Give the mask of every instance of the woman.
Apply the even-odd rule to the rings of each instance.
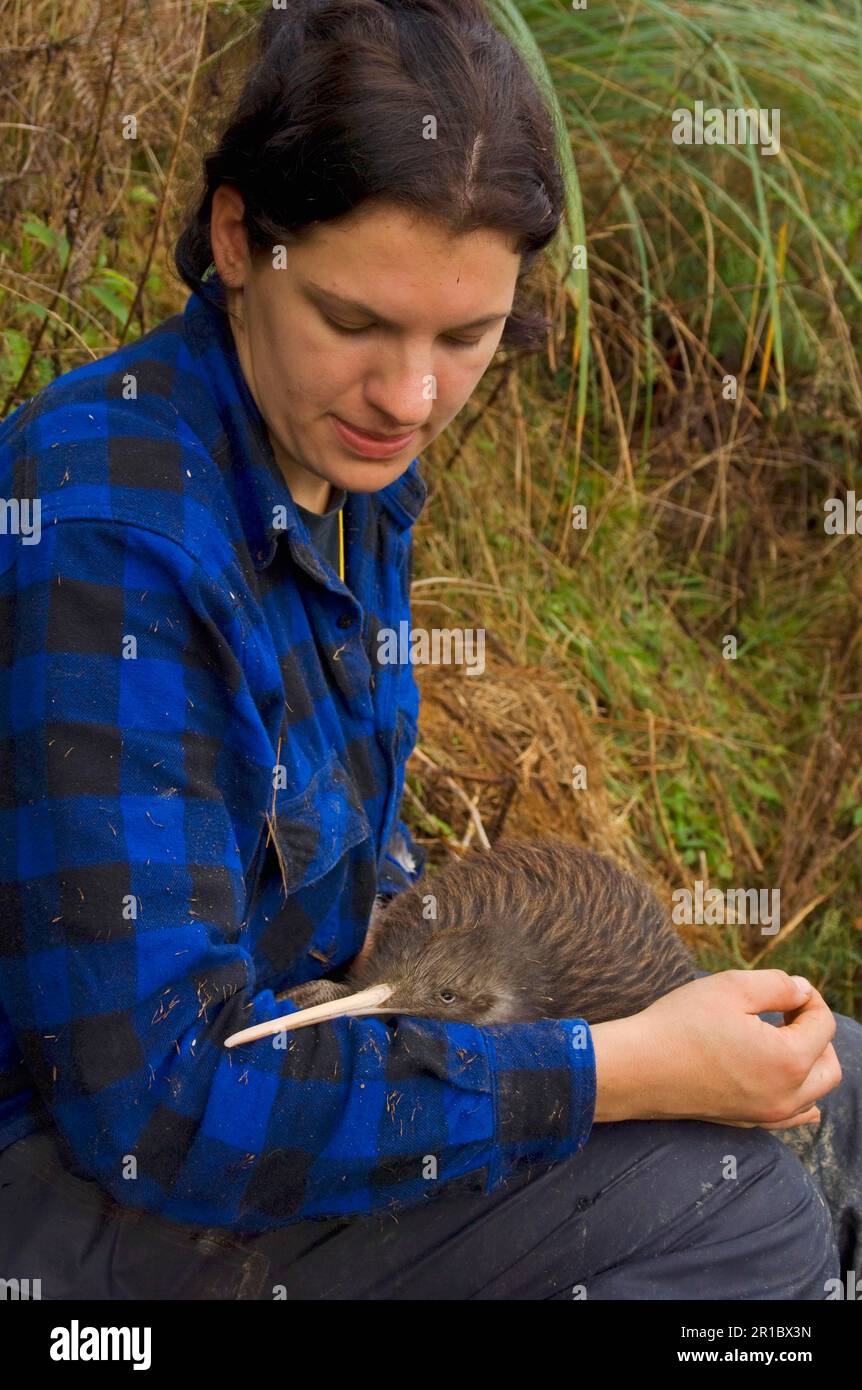
[[[226,1051],[227,1035],[283,1012],[285,990],[343,967],[360,949],[375,895],[401,891],[424,867],[399,813],[405,764],[416,738],[418,695],[411,667],[377,662],[377,633],[409,619],[410,531],[426,495],[416,458],[467,402],[501,343],[535,343],[535,316],[519,302],[520,279],[558,227],[563,197],[551,121],[523,64],[471,0],[337,0],[266,11],[258,58],[217,150],[205,161],[206,189],[175,253],[190,295],[185,309],[135,343],[60,378],[19,409],[0,431],[5,490],[41,500],[42,544],[7,539],[1,571],[9,621],[3,695],[7,841],[2,864],[0,1027],[6,1098],[0,1116],[0,1272],[42,1277],[42,1297],[567,1298],[818,1298],[859,1252],[850,1239],[855,1197],[843,1195],[831,1218],[817,1180],[767,1130],[832,1120],[832,1144],[861,1156],[846,1096],[859,1108],[860,1028],[833,1016],[818,993],[776,970],[701,978],[634,1018],[588,1028],[577,1019],[495,1028],[362,1018]],[[782,1029],[757,1014],[786,1010]]]

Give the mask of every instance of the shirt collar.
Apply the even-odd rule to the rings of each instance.
[[[264,569],[273,561],[280,538],[287,534],[293,543],[304,544],[303,522],[275,459],[266,425],[246,382],[226,313],[223,286],[216,271],[204,283],[204,294],[192,290],[183,313],[183,331],[217,411],[224,434],[224,459],[217,460],[232,469],[241,516],[256,569]],[[413,526],[426,500],[427,486],[418,469],[418,459],[413,459],[405,473],[374,495],[402,530]],[[275,508],[280,508],[286,524],[281,528],[275,524]]]
[[[327,518],[334,519],[343,508],[348,493],[343,489],[334,489],[325,511],[321,513],[316,513],[299,504],[297,506],[300,513],[306,520],[310,517],[314,521],[322,522]]]

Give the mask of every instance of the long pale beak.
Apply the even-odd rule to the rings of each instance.
[[[264,1037],[277,1034],[285,1030],[298,1028],[325,1021],[348,1017],[371,1015],[382,1012],[396,1012],[379,1008],[393,993],[393,987],[385,983],[370,987],[357,993],[291,1013],[232,1034],[223,1042],[226,1048],[252,1042]]]

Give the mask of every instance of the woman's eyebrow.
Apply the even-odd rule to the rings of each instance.
[[[357,301],[339,296],[311,282],[306,282],[303,289],[312,299],[318,299],[340,309],[360,313],[372,318],[382,326],[388,328],[398,329],[400,325],[384,318],[372,308]],[[509,310],[481,317],[470,322],[452,326],[444,331],[451,332],[487,326],[507,317],[512,312],[512,305]]]

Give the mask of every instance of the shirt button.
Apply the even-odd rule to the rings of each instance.
[[[354,619],[351,615],[345,614],[337,619],[337,626],[343,630],[353,626],[354,622]]]

